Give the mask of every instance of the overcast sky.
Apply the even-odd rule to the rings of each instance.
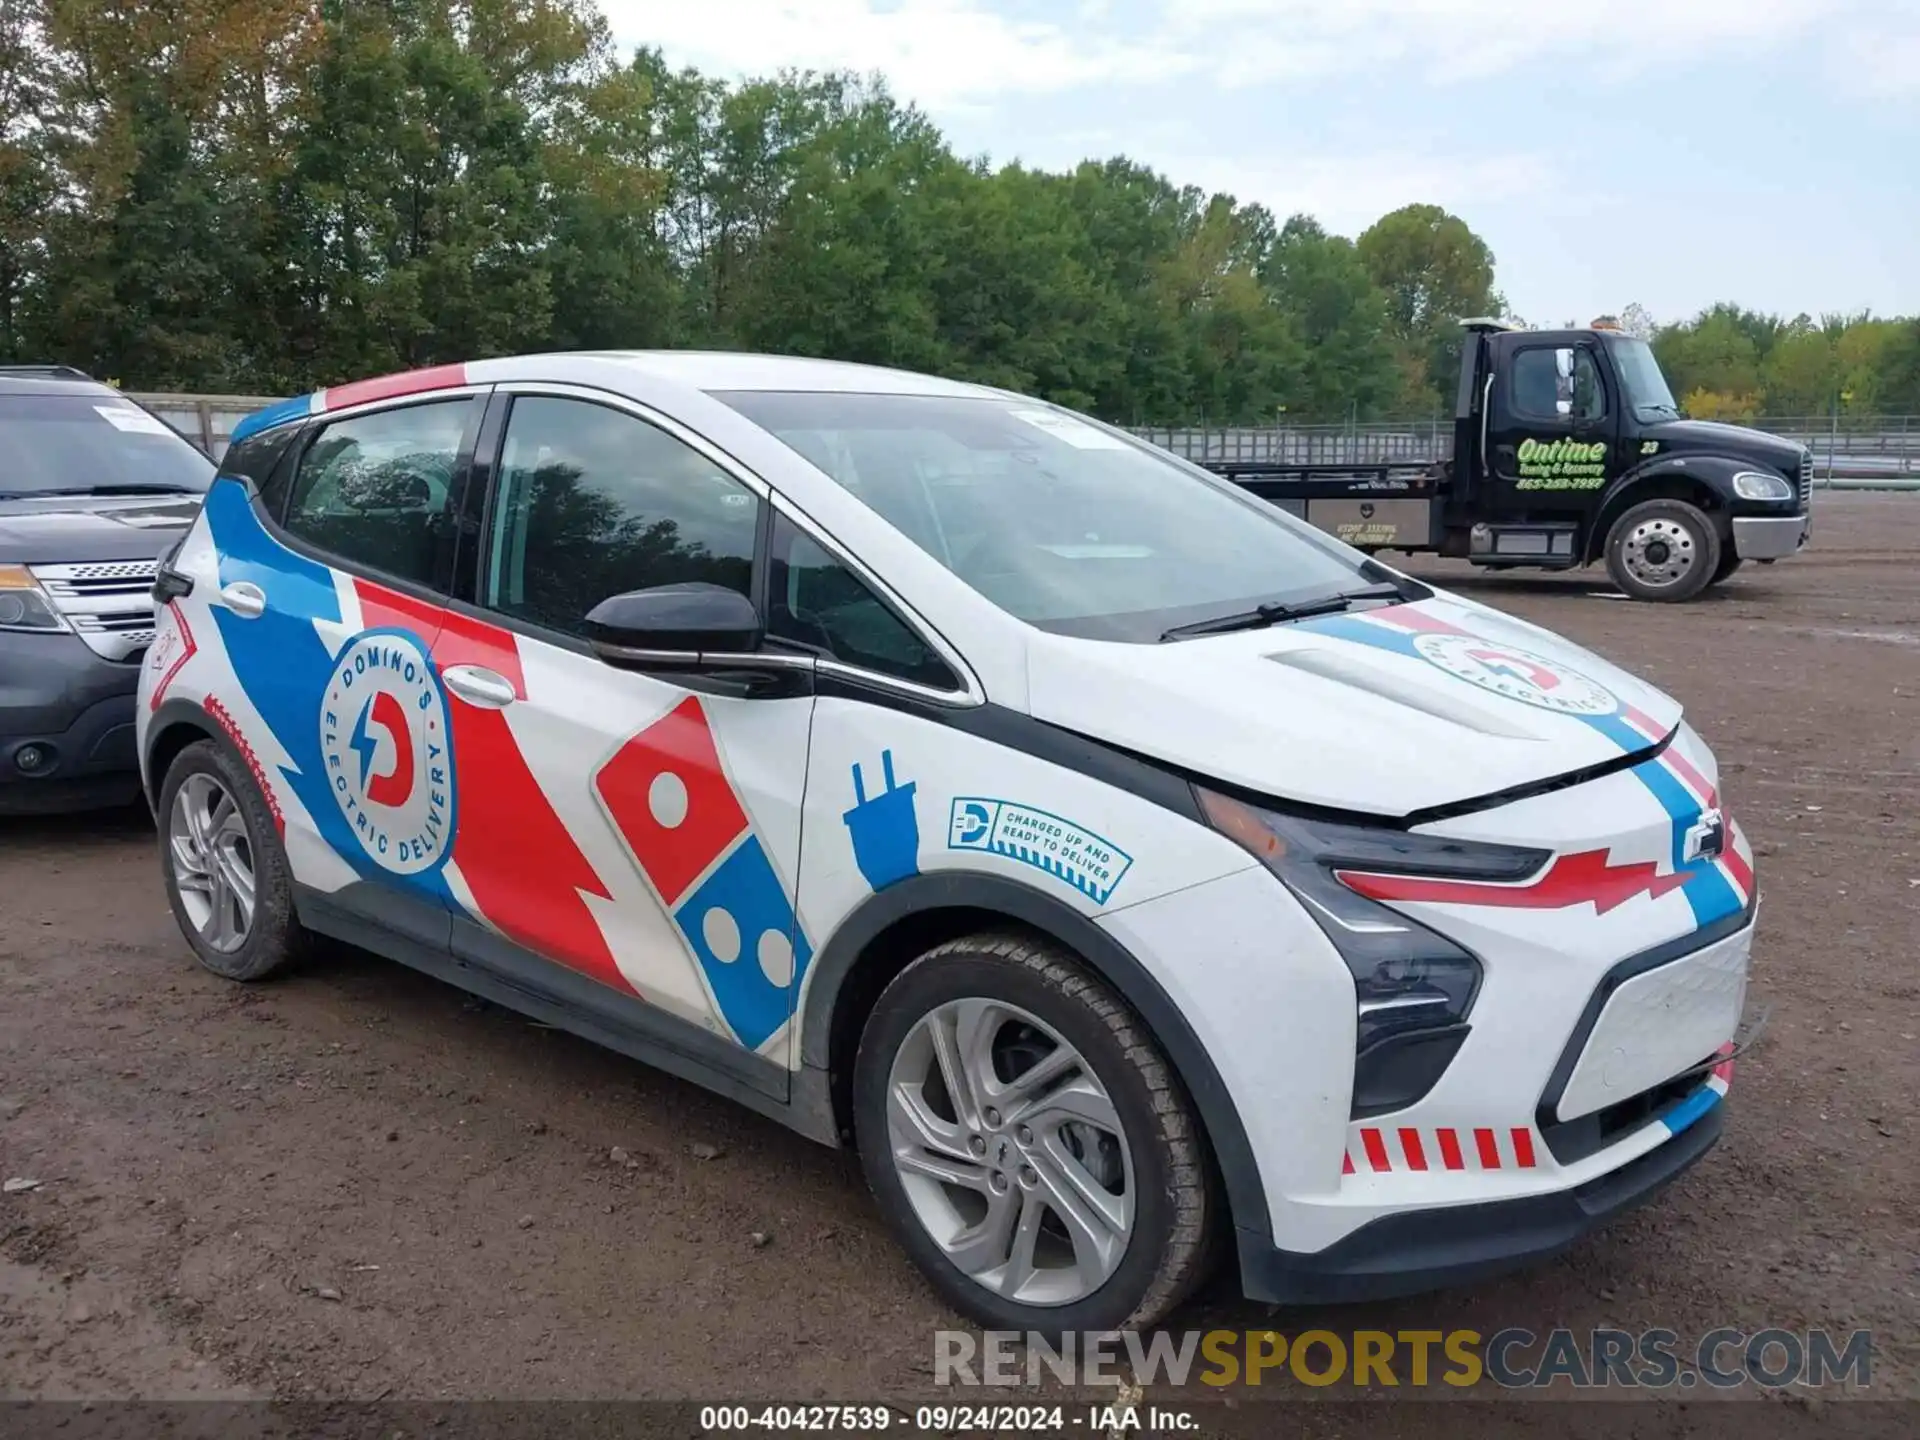
[[[883,72],[895,93],[931,113],[960,152],[1054,168],[1122,152],[1185,182],[1266,204],[1282,217],[1302,209],[1349,235],[1402,203],[1436,201],[1462,215],[1495,249],[1499,281],[1516,313],[1536,324],[1586,317],[1639,301],[1665,322],[1726,298],[1771,311],[1920,313],[1920,0],[1119,0],[601,0],[621,43],[659,45],[672,61],[731,76],[792,67]]]

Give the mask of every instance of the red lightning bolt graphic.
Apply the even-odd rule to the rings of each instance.
[[[1600,915],[1644,893],[1655,899],[1689,882],[1691,871],[1660,875],[1654,862],[1610,865],[1605,849],[1559,857],[1545,872],[1527,884],[1511,885],[1339,871],[1338,878],[1355,892],[1376,900],[1442,903],[1506,908],[1559,909],[1590,902]]]

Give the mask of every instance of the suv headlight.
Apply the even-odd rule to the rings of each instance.
[[[26,567],[17,565],[0,565],[0,631],[62,631],[68,628],[37,581]]]
[[[1443,1072],[1468,1032],[1467,1018],[1483,975],[1479,959],[1460,945],[1342,884],[1339,872],[1454,878],[1483,882],[1515,882],[1533,876],[1551,857],[1549,851],[1417,835],[1404,831],[1305,818],[1259,807],[1195,786],[1196,797],[1211,826],[1252,853],[1298,898],[1345,961],[1354,978],[1358,1015],[1353,1113],[1356,1118],[1406,1107],[1424,1095]]]
[[[1733,474],[1732,483],[1736,495],[1744,499],[1758,501],[1779,501],[1793,498],[1795,493],[1793,487],[1781,477],[1762,472],[1744,471]]]

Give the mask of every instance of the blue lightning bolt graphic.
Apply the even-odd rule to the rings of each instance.
[[[370,696],[359,715],[349,742],[350,747],[360,756],[361,763],[359,784],[361,791],[365,792],[371,767],[376,753],[377,739],[368,733],[367,725],[374,697]]]

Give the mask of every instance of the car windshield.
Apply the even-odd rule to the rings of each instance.
[[[1644,421],[1678,418],[1678,406],[1651,348],[1645,341],[1629,337],[1612,339],[1611,344],[1612,354],[1623,384],[1627,401],[1637,419]]]
[[[1040,402],[1004,398],[844,393],[726,392],[715,395],[818,467],[983,596],[1014,616],[1045,630],[1090,638],[1149,644],[1172,627],[1241,612],[1266,602],[1298,603],[1363,586],[1362,557],[1268,505],[1121,435]]]
[[[205,493],[217,471],[206,456],[160,420],[126,400],[110,394],[32,393],[0,393],[0,499],[66,494]]]

